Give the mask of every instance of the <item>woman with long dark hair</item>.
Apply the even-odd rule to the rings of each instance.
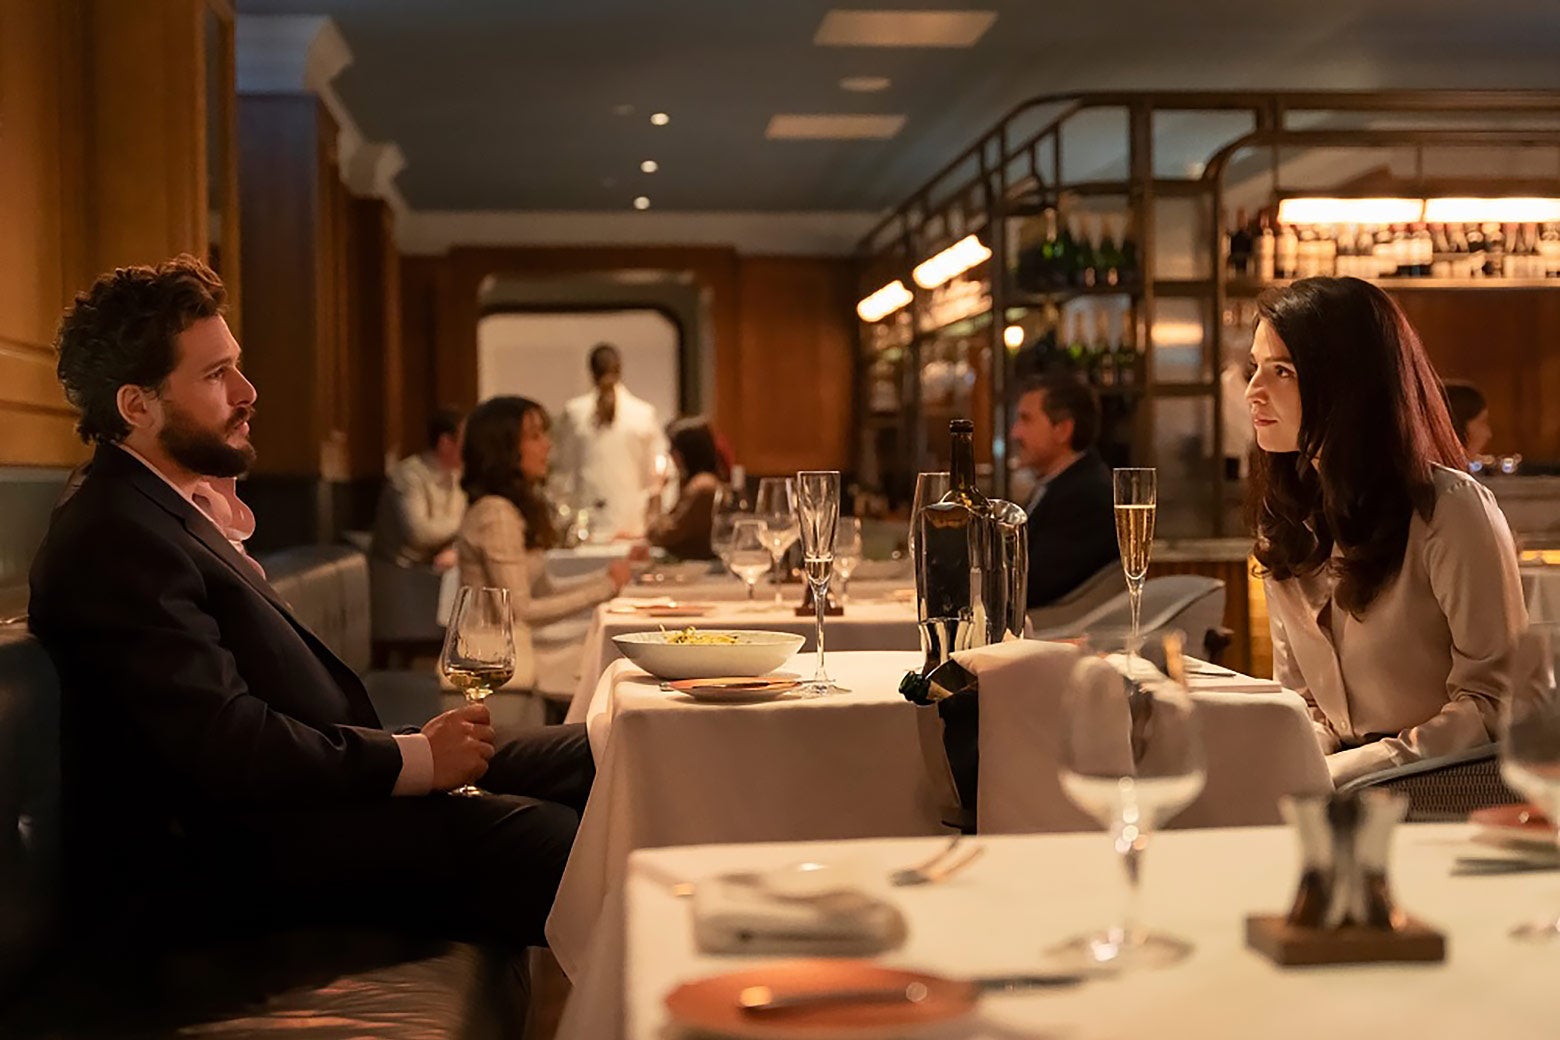
[[[1335,783],[1420,758],[1477,746],[1493,739],[1501,700],[1511,692],[1513,651],[1527,621],[1509,526],[1491,494],[1462,470],[1464,454],[1454,434],[1438,379],[1414,330],[1390,296],[1356,278],[1309,278],[1263,295],[1251,355],[1253,372],[1246,393],[1258,447],[1248,501],[1271,619],[1275,679],[1305,697]]]
[[[725,478],[723,465],[712,429],[703,417],[677,419],[667,430],[671,456],[679,474],[680,484],[677,502],[668,514],[651,517],[647,531],[648,542],[684,559],[712,559],[711,532],[716,497]]]
[[[509,687],[563,695],[572,691],[581,649],[580,640],[548,644],[534,638],[533,629],[583,612],[616,595],[630,579],[629,563],[616,560],[601,572],[563,586],[555,585],[546,572],[544,551],[557,543],[551,512],[540,490],[547,475],[551,443],[547,413],[539,404],[521,397],[501,396],[480,403],[467,418],[462,452],[463,486],[470,502],[455,543],[461,584],[508,588],[515,625],[516,671]]]

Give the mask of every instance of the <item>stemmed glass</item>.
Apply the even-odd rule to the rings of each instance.
[[[768,544],[774,563],[775,607],[784,606],[782,590],[782,559],[799,537],[795,513],[795,484],[792,478],[762,478],[759,485],[754,512],[755,516],[766,521]]]
[[[467,703],[480,703],[493,691],[510,681],[515,669],[515,648],[508,590],[503,588],[463,586],[459,590],[439,659],[439,669],[451,685],[461,690]],[[484,793],[476,785],[467,784],[450,791],[453,795],[472,796]]]
[[[834,562],[835,543],[840,509],[840,474],[836,471],[804,471],[797,474],[796,485],[797,512],[806,573],[811,587],[816,609],[816,631],[818,662],[812,685],[818,695],[827,693],[831,685],[825,669],[824,642],[824,626],[828,589]]]
[[[833,551],[833,573],[840,578],[841,584],[839,601],[842,606],[848,601],[848,587],[851,576],[861,561],[863,551],[861,525],[860,519],[853,517],[840,517],[835,535]]]
[[[1126,874],[1128,898],[1119,922],[1103,931],[1073,938],[1051,953],[1071,966],[1153,967],[1175,963],[1191,951],[1189,942],[1141,928],[1137,918],[1143,854],[1151,831],[1190,804],[1202,790],[1206,775],[1200,728],[1189,694],[1174,682],[1137,683],[1102,665],[1082,674],[1064,697],[1059,769],[1062,789],[1074,803],[1108,829]]]
[[[1556,831],[1557,849],[1560,849],[1560,623],[1546,622],[1531,625],[1523,639],[1521,659],[1527,666],[1514,668],[1516,680],[1502,707],[1501,742],[1501,776],[1505,783],[1538,807]],[[1512,937],[1528,941],[1560,941],[1560,916],[1552,912],[1547,918],[1514,927]]]
[[[912,506],[907,544],[913,566],[916,554],[916,521],[920,511],[926,506],[939,502],[951,488],[951,477],[949,471],[929,471],[918,473]]]
[[[1133,675],[1134,660],[1140,644],[1140,619],[1142,590],[1149,564],[1154,533],[1157,504],[1157,470],[1150,468],[1118,468],[1113,471],[1115,523],[1119,550],[1129,595],[1131,634],[1126,650],[1128,676]]]
[[[730,545],[726,558],[728,567],[744,581],[747,589],[747,599],[750,604],[754,601],[756,582],[771,566],[772,556],[768,547],[768,530],[764,521],[756,518],[745,517],[736,520],[733,525]]]

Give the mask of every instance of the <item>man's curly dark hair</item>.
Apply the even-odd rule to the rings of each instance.
[[[117,396],[120,386],[160,387],[177,365],[176,337],[197,321],[224,313],[227,294],[218,276],[199,259],[184,253],[160,265],[123,267],[99,277],[90,289],[78,294],[60,324],[55,343],[58,358],[57,373],[70,403],[82,413],[76,430],[85,443],[117,443],[130,432],[118,409]]]

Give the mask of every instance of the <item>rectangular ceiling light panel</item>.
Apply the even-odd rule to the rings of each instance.
[[[996,20],[997,12],[981,10],[860,10],[835,9],[826,13],[814,37],[814,44],[821,46],[955,48],[969,48],[980,40]]]
[[[772,116],[766,131],[766,137],[770,139],[855,140],[867,139],[880,140],[894,137],[902,128],[907,119],[903,115],[835,114],[777,114]]]

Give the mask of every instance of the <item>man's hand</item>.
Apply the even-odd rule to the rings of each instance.
[[[488,760],[494,755],[494,734],[489,711],[485,705],[479,703],[466,705],[439,715],[424,725],[421,731],[428,739],[434,761],[433,790],[446,791],[461,785],[474,782],[486,772]]]

